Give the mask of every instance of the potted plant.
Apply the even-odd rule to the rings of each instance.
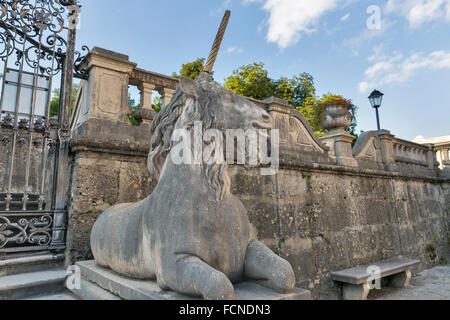
[[[352,125],[353,118],[356,110],[355,106],[351,100],[343,98],[342,96],[329,94],[322,97],[314,106],[314,126],[319,127],[321,126],[325,129],[329,131],[336,130],[344,130]]]

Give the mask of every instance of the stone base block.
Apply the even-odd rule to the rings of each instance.
[[[86,261],[75,264],[80,268],[82,279],[80,289],[76,289],[70,290],[83,300],[110,300],[114,299],[135,300],[190,300],[199,299],[179,294],[172,291],[165,291],[160,289],[155,281],[144,281],[131,279],[120,275],[108,269],[99,266],[93,261]],[[310,291],[298,288],[295,289],[293,293],[285,294],[281,294],[252,282],[246,282],[235,285],[235,296],[236,300],[311,300],[311,295]]]

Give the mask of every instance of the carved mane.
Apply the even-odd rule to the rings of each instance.
[[[208,97],[207,93],[199,87],[200,91],[194,92],[188,88],[188,91],[180,84],[170,104],[161,110],[154,119],[151,124],[151,134],[150,153],[148,159],[148,168],[152,176],[157,180],[159,180],[163,167],[174,144],[172,140],[172,136],[176,127],[185,129],[189,131],[194,127],[194,123],[198,121],[202,122],[203,131],[213,128],[218,129],[214,115],[211,109],[215,107]],[[225,195],[229,192],[230,186],[226,163],[220,164],[209,164],[210,161],[205,160],[202,165],[204,174],[209,185],[216,193],[216,201],[218,202],[224,199]],[[180,81],[186,81],[186,79]]]

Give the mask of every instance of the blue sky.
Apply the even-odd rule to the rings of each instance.
[[[313,75],[319,95],[330,92],[340,94],[352,99],[358,107],[358,129],[366,131],[376,129],[375,111],[370,107],[367,96],[375,88],[386,94],[381,111],[381,126],[401,138],[410,139],[420,135],[427,137],[450,135],[450,0],[387,0],[381,1],[345,0],[128,0],[82,0],[81,22],[77,41],[77,45],[97,46],[127,54],[141,68],[169,75],[179,70],[181,64],[199,57],[206,57],[208,53],[224,11],[229,8],[232,12],[230,21],[215,68],[215,80],[221,82],[241,65],[263,61],[272,78],[283,76],[289,77],[306,71]]]

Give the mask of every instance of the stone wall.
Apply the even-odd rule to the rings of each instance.
[[[448,214],[449,202],[448,184],[441,184],[434,181],[390,176],[359,171],[341,172],[320,168],[313,169],[300,167],[295,168],[281,169],[277,177],[264,177],[252,175],[238,167],[232,179],[233,193],[240,197],[249,212],[250,219],[259,231],[259,238],[291,263],[296,274],[298,286],[310,289],[315,298],[340,298],[340,289],[329,278],[329,272],[400,256],[420,259],[422,263],[420,268],[425,269],[440,263],[447,264],[449,243],[448,231],[449,218]]]
[[[315,298],[340,298],[340,289],[329,278],[329,272],[399,256],[421,259],[420,271],[438,264],[446,264],[449,258],[450,202],[450,182],[443,183],[438,179],[400,176],[383,172],[347,168],[343,170],[328,165],[316,166],[290,166],[281,168],[277,176],[260,176],[241,167],[230,167],[233,194],[241,199],[248,211],[250,219],[258,231],[259,238],[276,252],[291,262],[296,274],[298,287],[309,288]],[[89,242],[90,231],[94,222],[101,213],[114,204],[139,201],[147,197],[156,184],[149,176],[146,163],[148,146],[144,142],[149,138],[139,139],[144,145],[122,146],[112,139],[99,142],[91,137],[72,141],[73,159],[67,251],[67,263],[81,260],[92,259]],[[129,131],[140,131],[139,127],[127,127]]]
[[[147,168],[147,158],[149,147],[149,126],[132,127],[124,123],[97,119],[91,119],[76,130],[71,143],[72,158],[69,205],[69,220],[67,240],[67,252],[66,256],[68,263],[92,258],[89,241],[90,231],[97,217],[104,211],[113,205],[119,203],[136,202],[145,198],[151,193],[156,184],[149,176]]]

